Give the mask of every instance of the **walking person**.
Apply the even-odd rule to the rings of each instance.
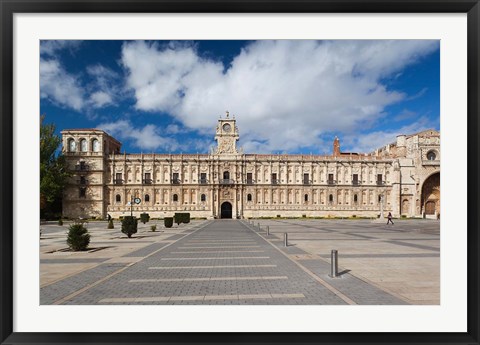
[[[387,226],[391,221],[392,226],[394,224],[392,220],[392,216],[391,212],[389,212],[387,218]]]

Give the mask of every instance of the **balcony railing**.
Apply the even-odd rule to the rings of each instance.
[[[247,185],[252,185],[256,182],[252,179],[247,179],[246,182]]]
[[[90,169],[89,165],[85,165],[79,164],[81,165],[75,165],[75,171],[86,171],[90,170]]]
[[[208,184],[208,180],[206,179],[200,179],[199,182],[199,184]]]
[[[171,183],[174,184],[181,184],[181,180],[179,179],[172,179]]]
[[[376,181],[377,186],[381,186],[385,185],[385,181],[379,180]]]
[[[355,181],[352,181],[352,185],[357,186],[361,184],[361,182],[357,180],[353,180]]]
[[[335,180],[327,180],[327,184],[332,185],[334,185],[338,182]]]
[[[312,181],[310,180],[303,180],[303,185],[311,185],[312,183]]]
[[[123,179],[114,179],[113,182],[115,185],[123,185]]]
[[[279,180],[272,180],[271,183],[273,185],[278,185],[279,184]]]
[[[230,185],[235,183],[235,181],[231,179],[220,179],[219,182],[220,184],[225,185]]]
[[[149,185],[153,183],[153,180],[151,179],[143,179],[143,184],[145,184]]]

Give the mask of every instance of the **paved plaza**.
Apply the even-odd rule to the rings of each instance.
[[[139,232],[130,239],[120,232],[120,224],[115,222],[115,229],[106,229],[106,222],[92,222],[87,225],[92,238],[89,250],[82,252],[67,251],[65,242],[68,223],[62,227],[54,224],[43,225],[40,243],[40,304],[102,305],[123,304],[161,304],[254,305],[373,305],[440,304],[440,259],[439,222],[435,220],[396,220],[393,226],[380,221],[347,219],[343,220],[264,219],[260,220],[197,220],[168,229],[163,228],[161,220],[139,225]],[[330,278],[330,252],[333,248],[338,250],[340,277]],[[283,235],[288,232],[289,246],[284,246]],[[151,224],[157,224],[157,232],[150,231]]]

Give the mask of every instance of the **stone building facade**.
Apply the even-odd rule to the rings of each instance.
[[[215,137],[218,146],[212,152],[204,154],[136,154],[120,153],[122,144],[102,130],[94,129],[72,129],[62,131],[63,151],[72,173],[71,181],[64,192],[63,213],[65,218],[105,218],[108,214],[115,218],[132,213],[136,215],[145,212],[156,218],[171,216],[176,212],[189,212],[192,217],[213,218],[299,217],[373,217],[390,212],[396,217],[438,217],[440,209],[440,133],[432,129],[411,135],[398,135],[396,141],[367,154],[341,152],[339,139],[335,137],[332,155],[246,154],[237,149],[239,134],[235,118],[227,116],[219,119]]]

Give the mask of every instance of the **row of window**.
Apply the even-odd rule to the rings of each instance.
[[[120,203],[121,201],[121,195],[119,194],[117,194],[115,198],[116,203]],[[144,202],[150,202],[150,198],[149,194],[145,194],[144,197]],[[178,202],[178,194],[173,194],[172,199],[173,202]],[[205,194],[201,194],[201,201],[204,202],[206,201],[206,196]]]
[[[70,138],[67,142],[68,152],[77,152],[77,143],[74,138]],[[79,151],[81,152],[85,152],[89,151],[88,142],[86,139],[81,139],[79,142]],[[100,150],[100,142],[96,139],[92,139],[91,142],[90,151],[97,152],[101,151]]]
[[[120,194],[117,194],[115,199],[116,203],[120,203],[122,198]],[[85,197],[85,188],[80,188],[80,197]],[[145,194],[144,197],[144,202],[150,202],[150,198],[149,194]],[[178,202],[178,194],[173,194],[172,199],[173,202]],[[247,202],[251,202],[253,198],[251,194],[247,194]],[[333,194],[329,194],[328,199],[329,202],[333,202],[334,199]],[[356,203],[358,202],[358,195],[354,194],[353,198],[353,202]],[[206,201],[206,196],[205,194],[201,194],[201,201],[204,202]],[[307,202],[309,201],[309,195],[305,193],[304,197],[304,201]],[[379,194],[378,198],[378,202],[381,202],[381,197]]]
[[[144,184],[152,184],[153,181],[151,177],[151,173],[145,173],[143,181]],[[123,184],[122,173],[116,173],[114,184]],[[179,173],[172,173],[172,184],[180,184]],[[358,174],[352,174],[352,185],[359,185],[360,183]],[[207,177],[207,173],[201,173],[199,183],[204,184],[208,183]],[[271,184],[279,184],[279,180],[277,178],[277,173],[271,173]],[[223,173],[223,183],[231,182],[230,175],[228,171]],[[303,184],[312,184],[308,173],[305,173],[303,177]],[[336,181],[334,179],[334,174],[328,174],[327,184],[336,184]],[[252,173],[247,173],[247,184],[253,184],[254,182],[252,175]],[[377,184],[383,184],[383,174],[377,174]]]
[[[307,202],[309,201],[309,196],[310,195],[306,194],[304,196],[304,201]],[[329,198],[328,196],[329,202],[333,202],[333,194],[329,194]],[[252,194],[248,194],[247,197],[247,201],[252,201]],[[358,195],[356,194],[354,194],[354,201],[355,203],[358,202]],[[381,199],[379,196],[379,201],[380,203]]]

